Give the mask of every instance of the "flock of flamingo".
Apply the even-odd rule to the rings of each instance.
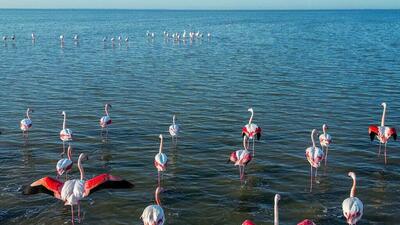
[[[27,195],[42,193],[49,194],[71,206],[71,210],[72,224],[74,224],[74,206],[78,206],[78,220],[80,223],[80,200],[99,190],[109,188],[131,188],[135,186],[132,183],[117,176],[105,173],[97,176],[91,179],[85,179],[84,169],[82,165],[83,161],[88,160],[88,156],[82,153],[79,155],[77,166],[80,172],[80,179],[68,179],[68,174],[71,170],[73,166],[72,155],[72,148],[69,144],[67,154],[67,158],[63,158],[58,161],[56,167],[57,178],[47,176],[32,183],[24,188],[23,193]],[[231,153],[228,161],[239,167],[239,173],[241,182],[245,179],[245,166],[255,157],[255,139],[260,140],[262,132],[260,127],[254,123],[252,123],[254,114],[253,108],[247,109],[251,114],[249,121],[242,129],[243,143],[243,149],[238,150]],[[144,210],[141,217],[143,221],[144,225],[163,225],[166,219],[160,200],[160,195],[163,191],[161,184],[161,173],[167,169],[168,156],[163,152],[163,137],[160,133],[160,145],[159,150],[154,159],[154,165],[158,172],[158,184],[155,193],[155,204],[147,206]],[[306,158],[310,165],[310,192],[312,192],[313,178],[317,176],[317,170],[320,166],[322,161],[327,163],[329,147],[332,141],[332,137],[327,132],[328,126],[324,123],[322,127],[323,132],[319,137],[319,141],[321,148],[316,146],[314,138],[317,133],[316,129],[312,129],[311,136],[312,146],[306,149],[305,154]],[[352,178],[353,182],[349,197],[344,200],[342,204],[343,215],[349,225],[355,225],[361,218],[363,214],[363,203],[359,198],[355,197],[356,189],[356,175],[353,171],[347,174]],[[377,137],[379,144],[378,156],[381,152],[382,144],[384,144],[384,149],[385,165],[387,162],[386,146],[388,141],[392,136],[395,141],[397,137],[396,128],[385,126],[385,120],[387,104],[382,102],[383,112],[380,125],[370,125],[368,131],[372,142]],[[26,113],[26,117],[19,123],[24,137],[28,137],[28,132],[32,127],[32,121],[29,114],[34,111],[28,107]],[[99,122],[102,132],[108,133],[108,126],[113,123],[109,114],[110,104],[105,104],[105,115],[101,117]],[[63,110],[62,114],[64,118],[60,138],[63,143],[72,141],[73,137],[72,130],[66,128],[66,114]],[[169,128],[169,132],[173,141],[176,145],[180,127],[176,122],[175,114],[173,115],[172,124]],[[281,198],[280,194],[276,194],[274,200],[274,225],[279,225],[278,203]],[[307,219],[297,224],[299,225],[316,225],[313,221]],[[256,225],[250,220],[245,220],[241,225]],[[65,174],[65,181],[60,180],[63,174]],[[249,151],[250,147],[250,140],[252,143],[251,152]]]

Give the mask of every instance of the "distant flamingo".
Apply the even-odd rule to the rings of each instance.
[[[349,225],[355,225],[361,218],[363,214],[363,204],[356,196],[355,198],[356,186],[356,176],[354,172],[349,172],[348,175],[349,176],[353,179],[353,183],[350,194],[350,197],[344,200],[342,204],[343,215],[344,215]]]
[[[325,124],[324,123],[322,127],[323,131],[323,135],[322,133],[319,137],[319,139],[321,147],[326,149],[325,160],[325,167],[327,163],[327,161],[329,146],[330,145],[332,140],[331,135],[330,135],[326,132],[328,128],[329,127]]]
[[[238,150],[231,153],[229,158],[228,163],[230,162],[234,163],[234,165],[239,167],[240,179],[242,181],[244,177],[244,173],[245,167],[252,159],[252,157],[251,153],[247,150],[246,137],[245,135],[243,138],[243,144],[244,150]]]
[[[252,123],[253,115],[254,117],[254,112],[252,108],[249,108],[248,111],[251,112],[251,116],[249,120],[249,123],[245,125],[242,129],[242,136],[247,136],[248,140],[248,142],[251,140],[253,140],[253,158],[254,156],[254,140],[256,135],[257,139],[258,140],[259,140],[261,136],[261,128],[256,125],[257,124]],[[247,149],[249,144],[250,143],[247,143]]]
[[[164,212],[161,206],[161,202],[159,196],[159,195],[161,192],[161,188],[159,187],[158,186],[155,192],[155,197],[156,205],[150,205],[145,208],[141,216],[141,218],[143,221],[144,225],[162,225],[166,222]]]
[[[56,168],[57,175],[57,179],[65,173],[65,177],[66,181],[68,179],[68,175],[67,175],[72,169],[73,164],[72,157],[72,149],[71,145],[69,145],[67,154],[68,158],[64,158],[59,160],[57,163]]]
[[[108,174],[102,174],[88,180],[85,180],[84,175],[84,171],[82,165],[82,160],[87,159],[86,155],[82,153],[79,157],[78,162],[78,167],[80,171],[80,179],[68,180],[64,182],[58,180],[50,177],[45,177],[38,180],[34,182],[28,186],[23,190],[23,194],[30,195],[40,193],[45,193],[53,196],[65,202],[65,205],[71,205],[72,224],[74,224],[74,205],[78,205],[78,218],[80,222],[80,200],[96,191],[107,188],[131,188],[135,185],[119,177]]]
[[[102,132],[104,128],[108,129],[108,125],[112,124],[112,121],[109,115],[108,109],[113,107],[110,105],[112,104],[105,104],[105,113],[106,115],[102,117],[101,117],[100,121],[100,125],[102,129]]]
[[[397,138],[397,133],[395,129],[391,127],[385,126],[385,117],[387,104],[386,103],[382,103],[383,108],[383,112],[380,126],[374,125],[369,126],[369,133],[371,141],[373,141],[376,136],[379,141],[379,151],[378,156],[380,156],[381,148],[381,144],[385,144],[384,154],[385,158],[385,164],[387,164],[386,148],[388,140],[389,140],[392,136],[395,141]]]
[[[314,136],[316,132],[316,129],[313,129],[311,134],[311,138],[313,146],[306,149],[306,157],[308,161],[310,164],[310,175],[311,181],[310,192],[312,191],[313,177],[313,167],[316,168],[315,177],[317,176],[317,171],[321,161],[323,160],[324,156],[324,154],[320,147],[316,147],[314,139]]]
[[[66,141],[71,141],[73,136],[72,134],[72,130],[66,128],[66,112],[64,111],[62,111],[62,114],[64,118],[63,123],[63,128],[60,132],[60,138],[63,142]]]
[[[274,225],[279,225],[279,210],[278,203],[281,199],[281,196],[279,194],[275,194],[274,201]],[[298,225],[316,225],[313,222],[307,219],[297,224]],[[244,225],[256,225],[255,223],[250,220],[246,220],[241,224]]]
[[[180,131],[180,127],[179,125],[175,123],[175,118],[176,118],[174,114],[173,117],[173,121],[172,125],[169,126],[169,132],[174,142],[174,139],[178,140],[177,139],[178,135]]]
[[[24,137],[26,132],[27,135],[29,130],[32,126],[32,120],[30,118],[29,113],[34,111],[32,109],[28,108],[26,111],[26,118],[22,119],[20,122],[20,129],[22,130]]]
[[[161,181],[160,183],[161,178],[160,176],[160,172],[166,171],[167,167],[167,163],[168,159],[166,154],[162,152],[163,146],[163,138],[162,134],[159,135],[160,141],[159,153],[155,155],[154,166],[157,168],[158,172],[158,186],[160,186]]]

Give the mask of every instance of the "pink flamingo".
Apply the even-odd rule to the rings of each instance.
[[[278,202],[280,201],[281,197],[279,194],[275,194],[274,201],[274,225],[279,225],[279,213]],[[316,225],[310,220],[307,219],[297,224],[300,225]],[[244,225],[256,225],[255,223],[250,220],[246,220],[241,224]]]
[[[331,144],[332,140],[331,135],[330,135],[326,132],[328,128],[329,127],[325,124],[324,123],[322,127],[323,131],[323,135],[322,133],[319,137],[320,144],[323,149],[325,148],[326,149],[325,160],[325,167],[327,163],[328,152],[329,146]]]
[[[78,218],[80,222],[80,200],[96,191],[107,188],[131,188],[135,185],[119,177],[108,174],[102,174],[88,180],[85,180],[84,175],[84,171],[82,165],[82,160],[87,160],[87,156],[83,153],[79,155],[78,163],[78,167],[80,171],[80,179],[68,180],[64,182],[58,180],[50,177],[45,177],[38,180],[34,182],[28,186],[23,190],[23,194],[30,195],[40,193],[45,193],[53,196],[65,202],[65,205],[71,205],[72,224],[74,224],[74,206],[77,205],[78,207]]]
[[[173,121],[172,125],[169,126],[169,132],[172,138],[173,143],[175,138],[177,142],[177,138],[180,131],[180,127],[179,125],[175,123],[175,115],[173,115]]]
[[[249,108],[248,111],[251,112],[251,116],[248,123],[242,129],[242,136],[247,136],[248,140],[247,145],[249,145],[248,141],[253,140],[253,158],[254,156],[254,145],[255,135],[258,141],[259,140],[261,136],[261,128],[256,125],[257,124],[252,123],[253,115],[254,117],[254,112],[252,108]]]
[[[363,204],[356,196],[355,198],[356,186],[356,176],[354,172],[349,172],[348,175],[349,176],[353,179],[353,183],[350,194],[350,197],[344,200],[342,204],[343,215],[344,215],[349,225],[355,225],[361,218],[363,214]]]
[[[109,115],[108,109],[113,107],[110,105],[112,104],[105,104],[105,111],[106,115],[101,117],[100,121],[100,125],[102,129],[102,132],[104,128],[108,129],[108,125],[112,124],[112,121]]]
[[[250,153],[247,149],[246,138],[246,136],[244,136],[243,139],[243,144],[244,150],[238,150],[231,153],[229,158],[228,163],[230,162],[234,163],[234,165],[239,167],[240,179],[242,181],[244,177],[244,173],[245,167],[252,159],[252,155]]]
[[[60,138],[63,142],[67,141],[71,141],[73,136],[72,135],[72,130],[66,128],[66,115],[65,111],[62,111],[62,114],[64,118],[63,123],[63,128],[60,132]]]
[[[57,179],[65,173],[65,177],[66,181],[68,178],[67,174],[72,170],[73,163],[72,158],[72,149],[71,145],[69,145],[67,154],[68,158],[65,158],[61,159],[57,162],[56,169],[57,175]]]
[[[391,136],[395,141],[397,138],[397,134],[395,128],[390,128],[392,127],[385,126],[385,117],[387,104],[386,103],[382,103],[383,108],[383,112],[380,126],[374,125],[369,126],[369,134],[372,142],[376,136],[379,141],[379,151],[378,156],[380,156],[381,148],[381,144],[385,144],[384,154],[385,158],[385,164],[387,164],[386,149],[387,143]]]
[[[155,192],[155,197],[156,205],[150,205],[145,208],[141,216],[141,218],[143,221],[144,225],[162,225],[166,222],[165,217],[163,209],[161,206],[161,202],[159,196],[161,192],[161,188],[159,187],[158,186]]]
[[[29,115],[30,112],[33,112],[33,110],[29,108],[26,111],[26,118],[22,119],[20,122],[20,129],[22,130],[24,137],[26,132],[27,136],[28,134],[29,129],[32,127],[32,121]]]
[[[316,170],[315,175],[316,178],[317,174],[317,171],[321,161],[323,160],[324,156],[324,154],[320,147],[316,147],[314,139],[314,136],[316,132],[316,129],[313,129],[311,133],[311,138],[313,146],[306,149],[306,157],[308,161],[310,164],[310,176],[311,180],[310,193],[312,190],[313,178],[313,166]]]
[[[159,135],[160,141],[159,153],[157,154],[156,155],[154,161],[154,166],[157,168],[158,172],[158,186],[160,186],[160,179],[161,181],[160,174],[161,172],[166,171],[167,167],[167,163],[168,159],[166,154],[162,152],[163,146],[163,138],[162,134]]]

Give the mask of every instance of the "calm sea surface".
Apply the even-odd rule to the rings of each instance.
[[[16,41],[0,42],[0,217],[0,224],[70,224],[70,208],[48,195],[23,196],[20,188],[44,176],[55,176],[55,166],[63,149],[58,136],[62,125],[62,109],[68,113],[67,126],[75,132],[73,160],[82,152],[90,155],[84,166],[88,178],[107,171],[135,183],[136,187],[130,190],[102,190],[82,201],[83,224],[142,224],[139,217],[146,206],[153,203],[158,176],[152,161],[159,148],[158,134],[165,134],[165,151],[170,161],[168,170],[164,175],[163,187],[167,190],[161,196],[168,225],[197,225],[212,224],[237,225],[250,218],[258,224],[273,224],[273,195],[281,193],[280,214],[282,224],[295,224],[305,218],[313,219],[318,225],[345,224],[341,208],[342,201],[350,195],[351,179],[346,175],[350,171],[356,172],[358,179],[357,195],[364,203],[363,225],[397,224],[400,210],[400,143],[391,141],[388,145],[389,164],[385,167],[382,158],[377,157],[378,144],[369,142],[368,125],[379,123],[382,111],[381,102],[388,102],[387,124],[400,128],[400,11],[140,11],[118,10],[0,10],[0,36],[16,34]],[[249,106],[255,110],[254,122],[263,128],[263,137],[256,144],[256,156],[246,169],[246,184],[240,185],[238,169],[226,162],[231,151],[241,148],[241,128],[249,119]],[[309,193],[309,165],[305,157],[305,149],[311,145],[310,132],[314,127],[321,131],[322,123],[327,123],[333,140],[329,153],[328,167],[319,168],[319,184],[315,184],[313,192]],[[211,32],[213,38],[183,42],[164,41],[162,31],[182,32],[189,31]],[[106,102],[114,106],[110,111],[113,121],[107,141],[101,137],[98,122]],[[33,108],[33,127],[26,143],[18,126],[27,107]],[[177,147],[172,146],[168,131],[174,112],[182,128]],[[102,38],[120,35],[130,37],[129,43],[103,43]],[[157,33],[154,41],[145,37],[146,30]],[[81,36],[77,46],[71,39],[75,33]],[[65,45],[61,48],[59,34],[65,34]],[[38,40],[33,45],[30,36],[34,31]],[[77,178],[79,173],[75,166],[71,175]]]

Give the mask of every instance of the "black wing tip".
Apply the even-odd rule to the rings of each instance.
[[[370,133],[370,137],[371,143],[373,141],[376,135],[374,132],[372,132]]]
[[[44,187],[40,185],[41,186],[32,186],[28,185],[24,187],[23,186],[22,194],[25,195],[31,195],[41,193],[49,194],[50,195],[54,195],[54,193]]]
[[[261,136],[261,133],[257,133],[257,140],[260,140]]]

